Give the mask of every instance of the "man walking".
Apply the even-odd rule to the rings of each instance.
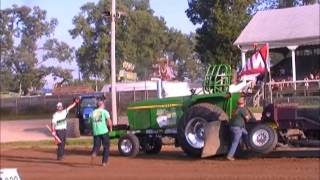
[[[63,160],[65,145],[66,137],[67,121],[67,117],[68,113],[72,108],[76,106],[77,103],[79,103],[79,98],[76,98],[72,104],[70,105],[65,109],[63,109],[63,105],[62,102],[58,102],[56,106],[57,110],[53,115],[52,122],[51,127],[52,125],[52,133],[53,135],[57,135],[61,141],[62,142],[57,145],[57,160]]]
[[[109,112],[105,109],[105,105],[103,100],[99,100],[98,103],[98,108],[93,111],[90,116],[90,123],[92,128],[93,140],[93,145],[91,157],[91,162],[92,164],[95,157],[96,157],[100,149],[101,143],[103,146],[103,151],[102,166],[106,166],[108,162],[109,152],[109,147],[110,145],[108,132],[112,132],[112,123]]]
[[[234,157],[234,155],[239,144],[240,140],[243,135],[245,136],[245,141],[247,140],[246,138],[248,134],[247,130],[245,128],[245,121],[246,123],[249,119],[249,115],[248,112],[245,107],[245,101],[244,97],[240,97],[238,100],[238,107],[235,112],[234,111],[233,117],[230,123],[230,128],[232,132],[233,136],[233,138],[232,143],[227,156],[227,159],[233,161],[231,160],[235,160]]]

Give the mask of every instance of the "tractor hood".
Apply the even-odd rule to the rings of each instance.
[[[176,128],[177,123],[182,116],[184,111],[194,104],[204,102],[211,103],[216,105],[227,112],[228,115],[230,115],[232,106],[235,102],[225,97],[225,93],[216,93],[218,94],[196,95],[190,96],[174,97],[159,99],[151,99],[137,102],[133,102],[128,105],[128,119],[130,127],[133,130],[156,129],[169,128]]]
[[[156,108],[160,108],[177,107],[181,107],[186,99],[190,99],[190,96],[184,96],[182,97],[175,97],[159,99],[151,99],[143,101],[135,102],[129,104],[128,106],[128,110],[149,109]]]
[[[190,99],[190,96],[186,96],[182,97],[175,97],[159,99],[151,99],[143,101],[135,102],[129,104],[128,109],[128,119],[131,130],[135,130],[158,129],[165,128],[175,127],[178,119],[182,116],[182,107],[185,100]]]

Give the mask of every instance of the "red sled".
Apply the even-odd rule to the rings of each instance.
[[[60,138],[55,134],[53,134],[53,132],[50,126],[48,125],[46,125],[47,129],[49,130],[51,135],[53,136],[55,144],[60,144],[61,142]]]

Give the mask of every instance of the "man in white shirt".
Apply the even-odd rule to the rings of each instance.
[[[78,102],[79,104],[79,100],[77,97],[71,105],[70,105],[65,109],[63,109],[63,106],[62,102],[58,102],[56,106],[57,107],[57,111],[53,114],[52,123],[52,134],[56,134],[60,139],[61,141],[62,142],[57,145],[58,146],[57,151],[57,160],[61,160],[63,159],[65,144],[66,138],[67,120],[67,115],[70,110],[74,107],[75,107]]]

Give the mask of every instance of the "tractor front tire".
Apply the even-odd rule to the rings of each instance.
[[[214,121],[223,121],[228,119],[226,113],[220,108],[210,103],[200,103],[194,105],[187,110],[178,124],[178,132],[177,136],[179,144],[183,150],[188,156],[195,157],[200,157],[205,143],[205,130],[208,123]]]
[[[278,142],[278,137],[276,132],[273,128],[266,124],[259,124],[253,128],[249,133],[249,143],[251,150],[255,151],[256,152],[266,154],[272,151],[275,147]]]
[[[138,155],[140,148],[139,140],[137,136],[133,134],[127,134],[127,135],[120,137],[119,141],[118,142],[118,151],[119,151],[121,155],[129,157],[134,157]]]

